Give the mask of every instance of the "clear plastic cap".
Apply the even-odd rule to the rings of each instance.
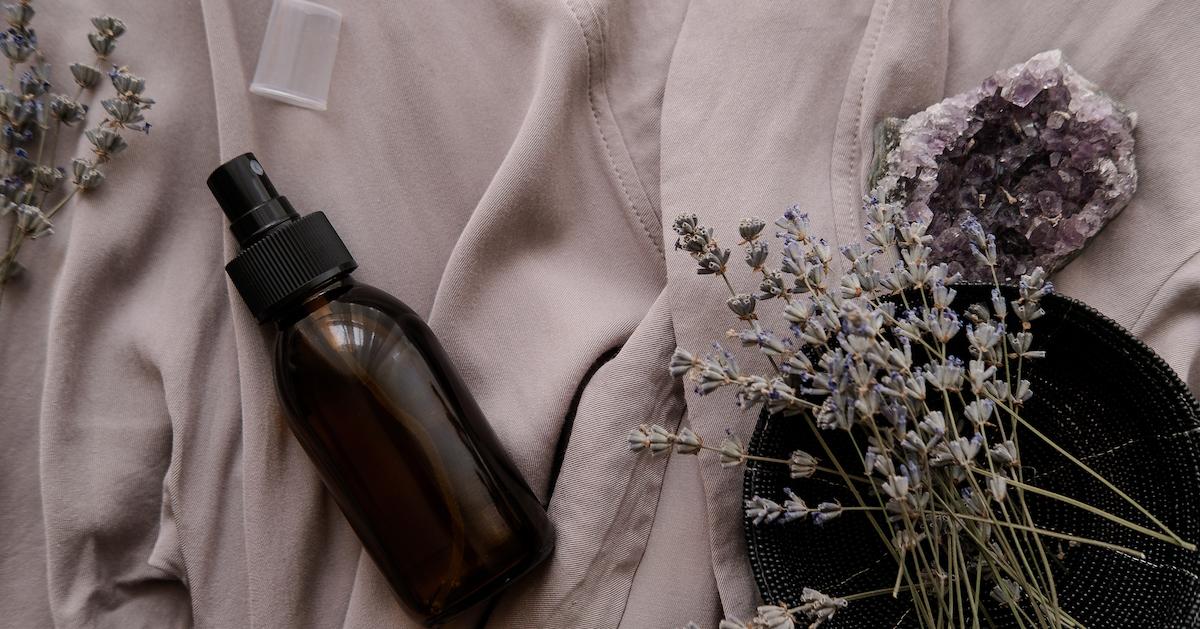
[[[338,11],[307,0],[275,0],[270,14],[255,73],[250,89],[252,93],[299,106],[324,111],[327,107],[327,100],[336,53],[342,16]]]

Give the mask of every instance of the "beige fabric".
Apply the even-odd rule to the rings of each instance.
[[[664,227],[678,211],[696,212],[728,235],[742,214],[775,215],[792,202],[807,207],[824,236],[838,242],[855,237],[871,126],[883,116],[908,113],[1046,48],[1062,47],[1076,67],[1137,110],[1141,188],[1131,206],[1055,282],[1141,335],[1200,391],[1200,184],[1193,172],[1198,159],[1200,45],[1190,33],[1200,7],[1172,2],[1003,3],[980,0],[808,0],[780,3],[703,0],[543,0],[512,2],[326,0],[346,14],[328,112],[311,112],[252,97],[246,90],[269,9],[267,0],[99,0],[71,5],[39,2],[39,33],[55,61],[81,57],[89,12],[108,11],[131,23],[118,57],[150,80],[155,131],[114,164],[110,184],[63,213],[56,235],[26,248],[31,281],[8,288],[0,310],[0,624],[27,627],[339,627],[417,626],[398,607],[282,422],[269,371],[271,332],[255,325],[222,275],[232,245],[202,180],[219,161],[253,149],[298,208],[326,211],[363,266],[356,276],[400,297],[428,318],[560,529],[555,557],[492,606],[455,624],[497,626],[670,627],[750,610],[757,601],[740,534],[740,478],[706,457],[635,458],[624,451],[624,436],[637,422],[688,423],[704,434],[749,434],[753,418],[737,413],[726,396],[697,399],[670,379],[664,365],[675,344],[702,349],[729,324],[717,283],[696,276]],[[551,488],[553,451],[576,391],[584,383],[561,473]]]

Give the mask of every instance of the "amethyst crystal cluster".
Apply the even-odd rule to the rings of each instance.
[[[961,225],[976,218],[995,237],[1001,260],[1002,280],[1017,277],[1040,265],[1050,272],[1063,267],[1128,203],[1138,184],[1133,152],[1136,115],[1106,95],[1066,64],[1060,51],[1052,50],[991,76],[979,87],[936,104],[908,118],[885,120],[876,131],[876,151],[871,180],[872,195],[880,201],[903,204],[908,218],[929,220],[934,262],[946,262],[968,280],[992,280],[987,267],[978,263]]]

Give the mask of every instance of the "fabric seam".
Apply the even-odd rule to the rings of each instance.
[[[861,160],[861,128],[867,83],[878,51],[878,45],[893,4],[892,0],[887,0],[873,34],[870,35],[869,52],[862,68],[861,78],[855,77],[861,82],[854,105],[854,118],[850,128],[852,132],[844,166],[848,182],[846,187],[847,201],[854,198],[854,192],[861,184],[857,172],[857,166]],[[840,218],[835,214],[833,224],[835,238],[839,244],[844,244],[844,238],[849,238],[852,234],[842,234],[839,228]],[[836,137],[833,150],[837,151]],[[837,205],[835,201],[835,213]]]
[[[1157,299],[1159,295],[1169,282],[1170,283],[1181,270],[1194,260],[1200,257],[1200,250],[1197,250],[1181,262],[1164,280],[1155,290],[1131,326],[1130,330],[1136,330],[1141,323],[1146,314]]]
[[[616,116],[612,114],[612,104],[606,86],[602,93],[602,99],[604,103],[623,154],[627,158],[631,177],[644,198],[652,216],[656,223],[661,224],[661,211],[649,194],[641,175],[629,152],[628,145],[625,140],[625,135]],[[604,24],[598,17],[597,11],[592,7],[591,12],[596,19],[597,25],[599,58],[600,76],[603,81],[607,78],[607,49]]]
[[[603,58],[602,41],[598,42],[594,50],[583,18],[576,9],[572,0],[563,0],[574,18],[583,36],[587,55],[587,89],[589,105],[597,132],[600,136],[610,168],[616,177],[629,209],[634,215],[646,236],[659,254],[665,257],[665,252],[660,238],[655,236],[648,223],[643,211],[639,209],[630,192],[629,187],[617,163],[608,137],[604,130],[596,94],[597,90],[602,89],[603,77]],[[594,7],[589,0],[578,0],[586,4],[593,22],[600,28],[600,20]],[[593,81],[592,63],[599,65],[600,85]],[[647,197],[644,188],[640,188],[643,197]],[[620,133],[614,119],[614,128]],[[607,99],[607,92],[604,90],[604,98]]]
[[[212,87],[215,127],[215,137],[218,160],[224,156],[224,148],[222,128],[221,101],[218,92],[217,72],[213,56],[213,43],[210,29],[212,21],[207,1],[200,0],[199,6],[204,29],[206,50],[208,54]],[[189,572],[189,548],[184,531],[182,512],[182,505],[176,496],[180,493],[169,488],[172,502],[172,516],[176,521],[176,529],[181,561],[189,597],[189,603],[192,609],[192,625],[199,627],[204,625],[197,613],[192,594],[193,581]],[[251,585],[252,578],[248,565],[243,565],[243,573],[246,579],[246,618],[250,627],[254,627],[253,592]],[[168,474],[172,482],[177,488],[182,478],[182,465],[174,468],[168,466]],[[243,504],[242,516],[243,534],[243,553],[248,557],[245,546],[245,509]],[[233,333],[235,352],[238,343],[236,325]],[[240,372],[239,374],[238,408],[241,409]],[[228,304],[232,298],[226,283],[226,300]],[[240,361],[235,359],[235,364],[240,371]]]

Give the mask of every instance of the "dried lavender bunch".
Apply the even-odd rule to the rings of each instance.
[[[1000,260],[995,239],[970,218],[960,226],[979,265],[995,284],[990,303],[956,304],[958,275],[931,261],[927,223],[907,220],[899,204],[868,197],[865,202],[866,241],[841,248],[845,271],[833,284],[832,248],[812,236],[808,217],[793,206],[775,223],[781,250],[777,266],[771,265],[762,219],[743,219],[738,228],[746,261],[760,283],[755,293],[738,293],[727,275],[731,254],[693,214],[676,218],[677,247],[696,259],[698,274],[719,276],[731,294],[726,304],[743,326],[726,335],[766,356],[773,371],[762,375],[742,369],[731,351],[715,343],[713,353],[699,356],[679,347],[671,358],[671,374],[688,379],[701,396],[731,386],[741,408],[759,407],[808,424],[823,452],[794,451],[786,460],[751,455],[740,441],[729,437],[712,447],[686,426],[675,433],[659,425],[640,425],[628,435],[632,451],[693,453],[715,451],[724,467],[741,467],[748,459],[787,466],[794,479],[820,474],[843,482],[855,498],[854,505],[828,501],[810,505],[788,489],[783,496],[753,497],[745,503],[745,515],[757,525],[820,525],[864,511],[897,565],[893,588],[834,596],[806,589],[798,606],[764,605],[749,621],[725,620],[720,629],[793,627],[802,619],[815,629],[855,599],[881,595],[908,596],[923,627],[992,626],[993,620],[982,613],[985,596],[1005,606],[1021,626],[1081,627],[1059,604],[1047,543],[1085,544],[1141,557],[1139,550],[1038,527],[1025,503],[1027,491],[1081,508],[1150,537],[1195,549],[1115,486],[1039,431],[1021,412],[1033,393],[1022,373],[1026,362],[1043,357],[1033,333],[1043,311],[1038,303],[1054,289],[1040,268],[1020,277],[1016,299],[1004,299],[996,270]],[[1069,497],[1028,484],[1021,465],[1020,438],[1041,439],[1147,516],[1156,528],[1143,527]],[[827,431],[843,431],[859,447],[856,461],[838,460],[823,436]],[[774,300],[779,303],[778,334],[761,321],[758,304]],[[965,339],[969,353],[958,357],[949,350],[955,339]]]
[[[127,26],[120,20],[110,16],[92,17],[88,41],[94,55],[92,63],[74,63],[69,67],[75,88],[74,96],[51,92],[50,66],[38,48],[37,35],[30,25],[35,13],[30,0],[2,6],[10,28],[0,34],[0,52],[8,61],[8,81],[0,85],[0,120],[3,124],[0,151],[0,215],[12,215],[8,245],[0,260],[0,298],[7,282],[19,276],[24,268],[16,259],[26,241],[53,234],[53,219],[78,193],[94,189],[105,181],[104,166],[128,147],[124,131],[149,133],[151,126],[143,114],[155,103],[144,94],[145,80],[116,65],[107,75],[116,94],[100,101],[106,116],[94,127],[83,131],[91,146],[91,154],[74,158],[69,168],[56,166],[57,144],[65,130],[82,127],[91,108],[80,99],[97,88],[105,74],[99,69],[107,64]]]

